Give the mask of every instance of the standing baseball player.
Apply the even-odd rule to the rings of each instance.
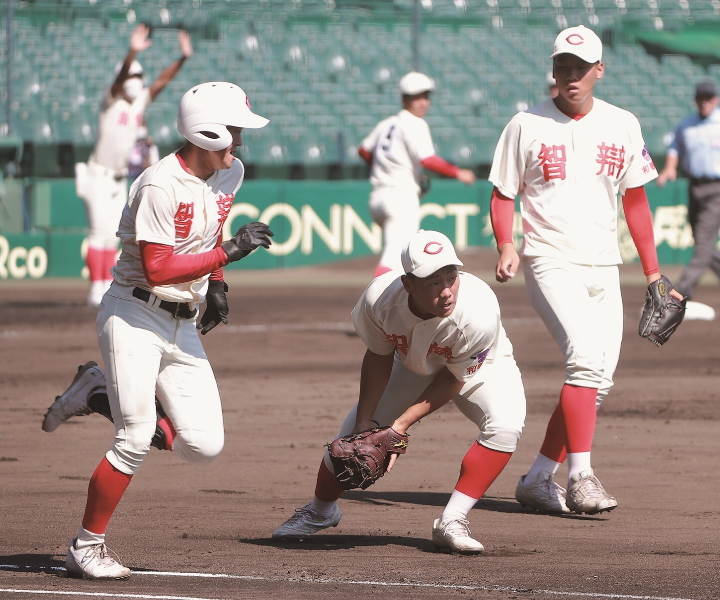
[[[402,77],[399,84],[403,108],[399,113],[381,121],[362,142],[358,150],[359,155],[371,166],[370,180],[372,190],[369,201],[369,207],[373,220],[383,229],[383,248],[379,263],[374,272],[374,277],[392,270],[402,269],[399,257],[403,247],[420,226],[420,198],[429,188],[429,180],[422,173],[423,168],[460,181],[468,185],[474,184],[475,176],[471,170],[458,168],[436,155],[429,127],[424,118],[430,106],[430,94],[436,88],[433,80],[420,72],[411,72]]]
[[[421,230],[415,233],[402,251],[401,262],[405,274],[388,273],[373,279],[351,312],[355,329],[367,347],[361,368],[359,401],[344,420],[339,436],[360,432],[373,427],[373,422],[404,434],[410,426],[452,400],[468,419],[477,424],[480,433],[463,459],[458,482],[441,516],[433,522],[432,538],[437,548],[475,555],[483,550],[483,545],[471,536],[467,515],[507,464],[515,449],[524,425],[525,397],[520,373],[514,359],[512,346],[502,326],[497,298],[487,284],[471,274],[457,271],[462,266],[449,239],[439,232]],[[338,524],[341,514],[337,501],[344,490],[335,477],[331,460],[326,452],[318,472],[314,498],[272,533],[272,538],[299,538]]]
[[[720,111],[718,107],[719,98],[714,83],[705,80],[697,84],[695,91],[696,112],[682,120],[676,129],[673,140],[667,151],[665,168],[659,174],[657,185],[662,187],[669,181],[676,181],[679,166],[689,179],[688,190],[688,221],[693,232],[694,244],[693,257],[685,268],[678,284],[678,289],[691,299],[705,270],[709,267],[716,276],[720,279],[720,252],[717,248],[718,232],[720,228]],[[688,307],[695,306],[709,308],[699,303],[688,303]]]
[[[564,354],[566,365],[566,379],[537,459],[517,486],[516,497],[521,504],[549,513],[595,513],[616,508],[617,500],[604,489],[591,467],[591,452],[597,409],[609,391],[619,356],[623,326],[623,311],[617,265],[621,263],[617,239],[618,193],[622,195],[625,216],[649,284],[660,279],[651,213],[643,186],[658,175],[644,143],[638,120],[630,113],[593,97],[594,84],[604,75],[601,40],[591,30],[579,25],[562,31],[555,40],[552,61],[559,95],[515,116],[505,128],[496,148],[490,175],[494,188],[491,200],[491,217],[500,256],[496,269],[496,279],[504,283],[516,275],[520,260],[512,241],[515,196],[520,194],[524,236],[522,251],[524,275],[529,299]],[[568,456],[568,491],[554,481],[554,474]]]
[[[99,345],[106,368],[105,375],[89,363],[82,368],[68,391],[58,398],[47,414],[42,428],[50,431],[71,415],[87,412],[89,396],[105,384],[115,431],[115,441],[91,477],[83,522],[68,551],[66,565],[68,575],[90,579],[126,579],[131,572],[110,556],[105,545],[105,534],[110,518],[132,478],[148,452],[158,426],[164,433],[165,447],[194,463],[209,463],[221,450],[224,443],[223,419],[217,384],[196,329],[205,334],[221,322],[227,323],[228,305],[222,267],[245,257],[258,246],[269,247],[272,234],[265,223],[245,224],[234,237],[222,243],[222,228],[244,176],[244,165],[232,154],[241,144],[242,128],[264,128],[268,120],[252,112],[245,93],[232,83],[210,82],[193,87],[181,98],[176,127],[188,143],[149,168],[134,182],[118,228],[123,249],[111,285],[100,306],[97,321]],[[196,327],[198,305],[208,303]],[[158,421],[156,396],[163,411]]]
[[[144,70],[135,57],[151,45],[149,28],[142,24],[135,28],[130,38],[130,48],[123,62],[116,66],[114,82],[105,94],[101,105],[98,126],[98,139],[87,163],[76,163],[76,193],[84,201],[89,232],[87,244],[86,262],[91,283],[87,303],[97,308],[112,280],[110,270],[116,263],[118,223],[127,199],[127,169],[128,157],[136,142],[142,124],[144,111],[176,75],[192,52],[189,34],[184,31],[179,32],[181,57],[164,70],[148,89],[144,85]]]

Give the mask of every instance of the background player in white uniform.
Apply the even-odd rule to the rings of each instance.
[[[358,152],[371,166],[370,182],[373,186],[368,205],[373,219],[383,230],[383,250],[374,276],[401,269],[400,254],[403,247],[420,226],[420,212],[421,180],[423,168],[457,179],[468,185],[474,184],[475,176],[472,171],[456,167],[436,155],[428,124],[424,119],[430,105],[430,94],[435,88],[434,82],[423,73],[411,72],[401,78],[399,85],[402,96],[402,109],[398,114],[382,120],[362,142]]]
[[[558,84],[559,95],[515,116],[506,127],[498,143],[490,175],[494,188],[491,203],[491,216],[500,255],[496,270],[497,281],[504,282],[515,276],[520,260],[511,240],[515,197],[520,194],[524,236],[522,252],[524,273],[530,301],[566,357],[566,380],[537,460],[517,485],[516,498],[523,504],[542,511],[591,513],[610,510],[617,506],[615,498],[606,492],[593,472],[590,459],[597,409],[612,385],[622,340],[623,312],[617,264],[621,263],[617,238],[617,194],[622,194],[625,216],[649,284],[660,277],[650,209],[643,186],[658,175],[643,140],[638,120],[630,113],[593,97],[594,84],[604,75],[601,40],[590,30],[578,25],[558,34],[553,51],[553,74]],[[568,453],[568,493],[552,479]]]
[[[178,72],[187,58],[193,53],[189,35],[183,31],[179,31],[179,42],[182,56],[163,71],[150,87],[146,88],[143,81],[144,73],[141,65],[135,58],[138,53],[148,48],[153,42],[148,38],[150,31],[148,27],[141,24],[136,27],[130,38],[130,49],[123,62],[116,67],[114,82],[104,95],[100,109],[97,141],[87,163],[76,163],[76,191],[85,204],[89,232],[86,259],[91,285],[88,297],[88,304],[96,307],[113,279],[109,271],[116,263],[117,244],[116,232],[122,211],[127,201],[127,165],[128,157],[137,140],[143,117],[143,112]]]
[[[145,124],[143,122],[137,133],[137,140],[130,152],[128,156],[127,171],[128,178],[133,180],[139,176],[144,170],[160,160],[159,150],[153,139],[149,133]]]
[[[459,480],[443,513],[433,524],[432,536],[436,547],[471,554],[483,551],[483,545],[471,537],[467,514],[503,469],[514,452],[524,424],[525,398],[521,377],[513,356],[513,350],[502,325],[497,299],[487,284],[471,274],[457,271],[462,266],[449,239],[439,232],[419,230],[401,252],[404,274],[388,273],[374,279],[366,289],[352,312],[355,329],[367,347],[361,370],[359,401],[346,418],[338,435],[344,435],[374,427],[373,420],[403,433],[414,423],[452,400],[468,419],[477,424],[480,434],[463,459]],[[333,468],[327,452],[319,468],[314,498],[271,534],[276,538],[299,538],[338,524],[342,515],[336,502],[343,492],[333,473]]]
[[[271,233],[266,224],[256,223],[243,226],[235,237],[222,243],[222,228],[244,176],[244,165],[231,154],[241,145],[241,128],[262,128],[268,120],[251,112],[245,93],[232,83],[217,82],[198,85],[183,96],[178,113],[178,130],[188,143],[148,169],[134,182],[118,228],[123,247],[112,285],[104,297],[97,318],[98,341],[106,368],[107,392],[116,433],[114,443],[92,475],[83,522],[67,553],[68,575],[92,579],[125,579],[131,571],[109,556],[104,542],[107,525],[128,484],[149,450],[158,424],[164,428],[166,447],[190,462],[203,463],[214,459],[224,445],[223,419],[217,384],[196,329],[197,307],[207,298],[207,306],[200,323],[204,334],[225,319],[228,311],[222,267],[249,254],[257,246],[269,247]],[[88,398],[66,393],[57,400],[45,418],[52,421],[48,431],[83,407],[72,405]],[[72,385],[78,390],[101,384],[102,374],[90,367]],[[157,424],[156,395],[165,416]],[[85,378],[95,379],[85,386]]]

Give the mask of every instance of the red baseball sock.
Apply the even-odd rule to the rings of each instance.
[[[117,250],[114,248],[107,248],[102,252],[104,253],[103,262],[103,279],[108,281],[112,279],[112,276],[110,271],[116,264],[116,260]]]
[[[89,278],[91,282],[107,280],[105,269],[105,250],[88,246],[86,257],[86,262],[89,272]]]
[[[82,527],[92,533],[101,534],[105,533],[110,519],[113,513],[130,482],[132,475],[128,475],[118,470],[110,464],[105,456],[95,470],[91,478],[88,489],[88,496]]]
[[[169,450],[172,451],[173,444],[176,433],[175,429],[170,420],[167,416],[162,416],[157,422],[157,426],[163,431],[165,438],[165,450]]]
[[[472,498],[480,499],[507,464],[511,457],[512,453],[493,450],[485,447],[475,442],[467,452],[462,462],[459,479],[455,487],[456,490]]]
[[[558,463],[563,463],[566,458],[566,436],[565,423],[561,404],[559,403],[553,413],[548,424],[544,440],[540,450],[540,454]]]
[[[567,453],[591,452],[593,437],[597,415],[596,405],[597,389],[593,388],[582,387],[565,384],[562,389],[560,397],[560,404],[564,418],[567,442]]]
[[[319,468],[315,492],[315,496],[320,500],[324,502],[333,502],[339,499],[344,490],[338,482],[335,476],[326,466],[323,459]]]

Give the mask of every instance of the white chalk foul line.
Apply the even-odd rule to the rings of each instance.
[[[374,586],[392,588],[406,587],[471,591],[504,592],[563,597],[568,598],[603,598],[615,600],[697,600],[690,598],[628,594],[566,591],[500,586],[467,585],[414,582],[389,582],[366,580],[350,580],[331,578],[293,577],[270,577],[223,574],[154,571],[131,571],[136,576],[178,577],[208,579],[246,580],[265,582],[283,582],[321,584]],[[77,592],[66,592],[16,589],[0,589],[0,593],[21,593],[52,594],[130,598],[153,600],[219,600],[219,599],[178,596]],[[31,569],[53,571],[66,571],[61,567],[21,567],[17,565],[0,565],[0,570],[19,569]]]
[[[305,323],[267,324],[243,325],[230,325],[222,327],[220,331],[227,333],[269,332],[272,331],[329,331],[354,332],[353,324],[349,322],[315,322],[313,323]]]
[[[29,590],[5,588],[0,588],[0,593],[30,594],[37,595],[67,596],[78,597],[89,597],[116,598],[128,598],[144,600],[225,600],[202,597],[178,596],[162,595],[132,594],[97,592],[64,591],[50,590]]]

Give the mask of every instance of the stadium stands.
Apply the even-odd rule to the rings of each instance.
[[[399,110],[396,81],[412,67],[413,0],[105,0],[15,1],[12,69],[7,70],[6,12],[0,15],[0,133],[8,133],[10,117],[14,134],[38,148],[46,161],[52,147],[75,154],[62,160],[66,171],[75,159],[86,158],[94,140],[98,99],[111,81],[114,65],[123,58],[131,30],[140,20],[152,24],[154,44],[139,57],[152,80],[177,52],[177,27],[189,29],[196,54],[146,113],[150,131],[164,151],[181,143],[174,126],[176,103],[183,91],[198,81],[231,80],[246,88],[254,109],[272,120],[263,132],[246,132],[243,156],[249,164],[273,168],[293,166],[358,165],[355,149],[377,120]],[[514,113],[545,97],[549,49],[559,28],[582,23],[599,31],[606,43],[606,77],[598,84],[597,95],[637,113],[644,127],[651,151],[660,156],[678,119],[692,110],[692,87],[704,77],[720,82],[720,60],[704,68],[684,55],[653,56],[632,36],[636,31],[686,30],[698,23],[720,22],[720,0],[422,0],[421,68],[438,81],[429,118],[439,153],[464,166],[487,165],[502,128]],[[25,166],[28,174],[59,174],[57,165],[29,163],[39,152],[27,152]],[[6,75],[10,70],[12,98],[8,99]]]

